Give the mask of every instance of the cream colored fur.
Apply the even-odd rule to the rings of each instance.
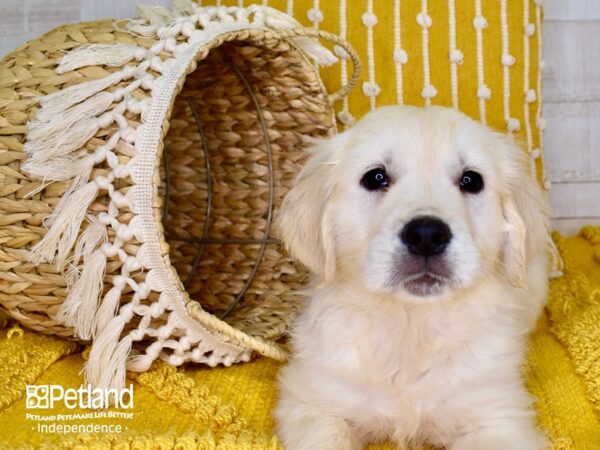
[[[533,177],[527,156],[509,139],[451,109],[432,107],[426,109],[396,106],[377,109],[344,133],[315,145],[310,158],[284,203],[277,222],[286,247],[317,276],[306,307],[293,330],[293,356],[279,376],[280,398],[275,412],[278,434],[287,450],[360,449],[369,441],[390,439],[400,447],[426,442],[452,450],[540,450],[546,448],[545,435],[537,429],[522,375],[528,336],[544,305],[547,286],[547,210],[544,196]],[[439,294],[419,297],[409,294],[400,283],[390,283],[390,274],[406,253],[397,234],[410,219],[423,214],[438,216],[449,225],[453,236],[444,256],[453,273]],[[359,184],[363,173],[376,166],[385,166],[391,180],[387,192],[369,192]],[[458,188],[458,180],[465,169],[474,169],[483,175],[485,186],[480,194],[466,194]]]

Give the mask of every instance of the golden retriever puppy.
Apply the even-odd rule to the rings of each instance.
[[[369,441],[390,439],[402,448],[423,443],[454,450],[540,450],[546,447],[545,435],[537,429],[522,375],[528,336],[543,307],[547,289],[547,210],[545,198],[531,173],[530,159],[506,136],[496,133],[455,110],[438,107],[423,108],[394,106],[377,109],[347,131],[317,144],[282,207],[277,221],[287,249],[317,276],[310,298],[292,333],[293,356],[279,377],[280,398],[275,413],[278,434],[287,450],[360,449]]]

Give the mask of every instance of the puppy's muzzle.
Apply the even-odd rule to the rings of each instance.
[[[427,258],[442,254],[452,239],[452,234],[447,224],[437,217],[431,216],[421,216],[413,219],[405,225],[400,234],[400,238],[411,254]]]

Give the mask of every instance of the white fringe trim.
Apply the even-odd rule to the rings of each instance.
[[[256,5],[245,8],[210,7],[202,8],[188,0],[176,0],[176,10],[171,12],[159,6],[139,6],[141,19],[129,21],[127,27],[131,32],[156,38],[156,42],[148,49],[128,44],[87,44],[74,49],[59,60],[56,72],[60,74],[93,65],[122,68],[105,77],[76,84],[42,97],[36,119],[28,124],[29,130],[24,148],[29,157],[22,167],[26,172],[47,182],[74,180],[45,222],[49,232],[32,249],[28,258],[36,264],[54,262],[62,269],[69,288],[68,295],[57,313],[57,321],[74,328],[77,337],[94,341],[85,369],[86,380],[95,386],[111,388],[124,386],[127,360],[134,340],[140,340],[143,333],[122,335],[133,315],[133,304],[148,295],[151,283],[147,280],[139,284],[128,278],[135,292],[132,302],[121,306],[123,278],[143,267],[140,254],[133,258],[122,249],[123,245],[134,237],[133,229],[117,220],[120,207],[131,206],[128,196],[121,194],[113,184],[114,179],[129,177],[132,164],[121,164],[114,149],[122,139],[127,145],[135,144],[137,131],[130,126],[125,111],[139,115],[144,124],[154,93],[161,87],[157,82],[159,75],[169,74],[169,64],[178,64],[177,59],[191,43],[215,37],[230,30],[253,28],[289,29],[302,27],[296,20],[272,8]],[[313,38],[298,37],[290,39],[295,45],[321,65],[332,65],[339,58]],[[109,193],[108,213],[87,216],[91,222],[80,236],[80,230],[89,208],[101,188]],[[108,257],[119,257],[124,270],[98,304],[102,294]],[[106,143],[91,151],[85,146],[99,131],[112,129]],[[109,174],[89,180],[94,166],[104,162],[110,169]],[[146,366],[158,356],[160,349],[137,359],[139,366]],[[140,102],[132,93],[139,88],[146,91],[150,97]],[[111,89],[116,84],[134,78],[126,87]],[[117,235],[109,242],[107,228],[112,227]],[[141,324],[151,321],[150,315],[144,315]],[[162,305],[151,314],[161,314]],[[241,353],[246,351],[227,343]],[[174,361],[184,361],[178,355]],[[188,42],[180,42],[183,36]]]
[[[56,72],[60,74],[78,69],[79,68],[92,65],[119,66],[123,66],[135,57],[138,47],[130,44],[110,44],[106,45],[100,44],[86,44],[75,49],[60,59]]]

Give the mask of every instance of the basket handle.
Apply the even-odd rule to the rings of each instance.
[[[353,64],[353,71],[351,76],[347,83],[340,88],[337,92],[329,95],[329,98],[332,103],[347,96],[350,92],[357,84],[360,78],[362,67],[359,56],[349,42],[332,33],[317,29],[305,28],[294,28],[286,30],[278,30],[279,36],[283,38],[306,37],[319,38],[341,47],[345,50]]]

